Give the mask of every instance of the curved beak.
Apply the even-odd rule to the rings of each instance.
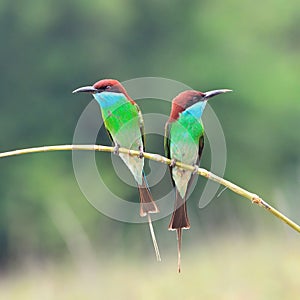
[[[73,94],[76,93],[96,93],[97,91],[97,89],[92,86],[84,86],[86,87],[81,87],[77,89],[76,89],[72,92]]]
[[[204,98],[208,100],[209,99],[217,95],[222,94],[228,92],[232,92],[232,90],[228,89],[221,89],[219,90],[215,90],[209,91],[204,93]]]

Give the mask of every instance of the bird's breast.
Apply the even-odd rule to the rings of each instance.
[[[172,159],[176,159],[183,162],[187,164],[194,164],[197,160],[198,157],[199,143],[200,138],[204,133],[202,122],[190,116],[181,116],[178,121],[174,122],[171,129],[170,134],[170,153]]]

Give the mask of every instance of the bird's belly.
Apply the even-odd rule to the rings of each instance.
[[[183,139],[176,144],[172,143],[171,148],[171,158],[180,161],[186,164],[193,165],[197,162],[198,156],[198,144],[197,146],[193,140],[185,138],[187,139]],[[180,195],[184,198],[186,194],[189,182],[192,176],[192,172],[176,167],[172,168],[172,176]]]
[[[182,162],[186,164],[195,164],[197,160],[198,156],[199,145],[195,143],[194,139],[193,139],[187,135],[188,136],[181,136],[177,138],[179,139],[174,139],[172,138],[170,150],[171,150],[171,158]]]
[[[105,119],[105,124],[110,133],[115,144],[117,144],[122,147],[134,150],[139,151],[143,149],[143,144],[140,130],[137,118],[129,119],[123,118],[119,116],[112,115]],[[138,184],[142,184],[142,175],[144,163],[144,159],[142,157],[141,159],[135,156],[130,156],[126,154],[119,154],[121,158],[130,170]]]

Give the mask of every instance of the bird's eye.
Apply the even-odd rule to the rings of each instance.
[[[111,88],[111,86],[109,85],[105,87],[105,90],[110,90]]]

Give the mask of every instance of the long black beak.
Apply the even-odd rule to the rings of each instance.
[[[227,92],[231,92],[233,90],[227,89],[221,89],[219,90],[215,90],[209,91],[204,93],[204,97],[205,99],[209,99],[217,95],[222,94]]]
[[[73,94],[76,93],[96,93],[97,91],[97,89],[92,86],[84,86],[86,87],[81,87],[77,89],[76,89],[72,92]]]

